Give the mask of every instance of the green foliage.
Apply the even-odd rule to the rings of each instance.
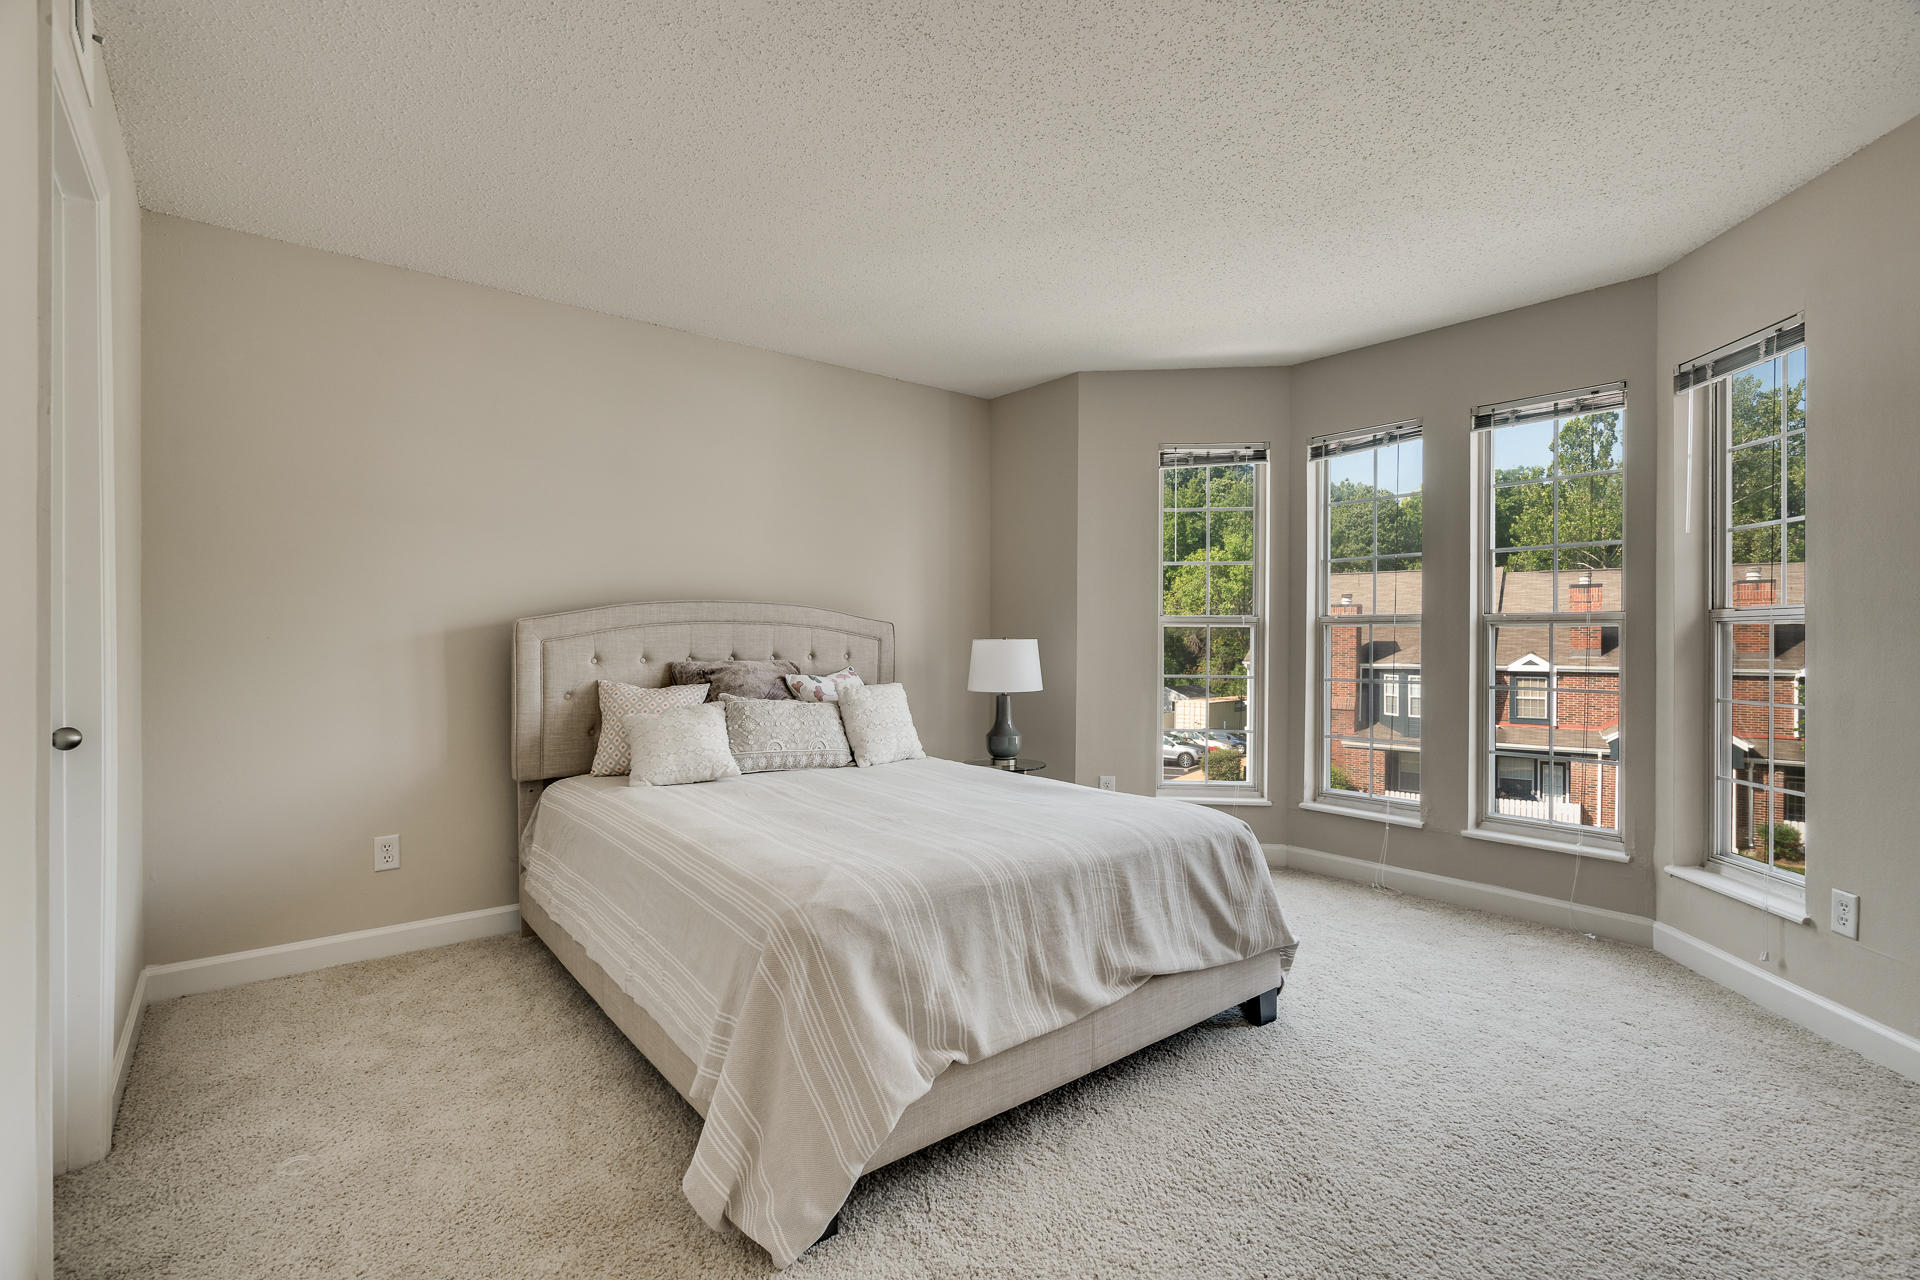
[[[1169,562],[1163,570],[1163,614],[1170,616],[1214,616],[1251,614],[1253,607],[1254,512],[1253,467],[1236,463],[1222,466],[1173,468],[1163,471],[1163,559]],[[1185,509],[1211,506],[1211,511]]]
[[[1731,487],[1728,496],[1730,525],[1754,524],[1804,516],[1806,474],[1805,379],[1777,388],[1770,366],[1735,376],[1730,383],[1731,443],[1737,446],[1786,432],[1783,438],[1735,450],[1731,459]],[[1731,555],[1735,564],[1763,564],[1805,561],[1804,525],[1786,526],[1787,547],[1781,547],[1781,528],[1765,527],[1736,530],[1731,535]]]
[[[1337,791],[1355,791],[1359,789],[1354,783],[1348,771],[1341,765],[1337,763],[1330,763],[1329,768],[1330,789]]]
[[[1208,753],[1206,764],[1206,778],[1212,781],[1243,781],[1245,777],[1245,752],[1234,749],[1224,749]]]
[[[1549,571],[1554,569],[1552,543],[1619,541],[1623,535],[1624,488],[1621,474],[1591,476],[1579,473],[1620,468],[1622,462],[1620,413],[1611,411],[1565,419],[1560,425],[1555,448],[1555,467],[1525,466],[1505,468],[1495,474],[1497,483],[1510,486],[1494,490],[1494,545],[1521,548],[1508,554],[1504,567],[1514,571]],[[1619,567],[1622,551],[1616,546],[1569,549],[1561,553],[1562,571]],[[1558,527],[1555,510],[1556,490],[1558,498]]]
[[[1798,828],[1784,822],[1777,822],[1772,825],[1772,837],[1775,861],[1803,862],[1805,858],[1804,841]]]

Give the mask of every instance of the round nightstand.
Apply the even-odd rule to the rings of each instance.
[[[968,764],[1024,774],[1039,772],[1047,767],[1044,761],[1028,758],[1019,758],[1010,760],[976,759],[967,761]]]

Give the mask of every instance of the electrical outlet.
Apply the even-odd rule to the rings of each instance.
[[[373,869],[377,872],[398,869],[400,865],[400,836],[395,834],[376,837],[374,843]]]
[[[1099,788],[1104,791],[1113,792],[1117,791],[1117,777],[1113,775],[1100,775],[1098,779]]]
[[[1831,929],[1836,935],[1858,940],[1859,895],[1833,888],[1831,895]]]

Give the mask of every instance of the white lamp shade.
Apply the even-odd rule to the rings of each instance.
[[[1036,639],[975,639],[972,643],[968,690],[974,692],[1007,693],[1040,691],[1043,687]]]

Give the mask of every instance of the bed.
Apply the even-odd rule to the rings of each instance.
[[[710,1226],[733,1222],[783,1267],[827,1233],[856,1178],[1237,1005],[1255,1025],[1270,1022],[1294,949],[1253,837],[1237,819],[1211,811],[927,758],[870,768],[791,770],[684,786],[627,788],[625,778],[587,778],[598,731],[597,680],[661,686],[676,659],[790,659],[811,675],[852,667],[869,684],[894,680],[892,624],[803,606],[693,601],[620,605],[519,620],[513,638],[512,758],[521,827],[521,919],[706,1122],[682,1189]]]

